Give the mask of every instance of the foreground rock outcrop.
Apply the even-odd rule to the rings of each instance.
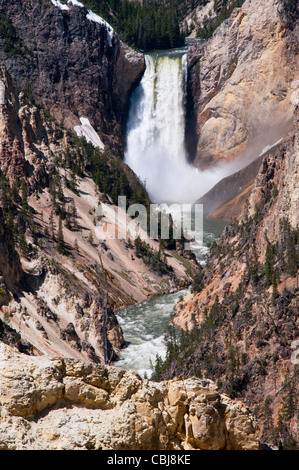
[[[26,356],[1,343],[0,348],[0,450],[48,450],[103,449],[124,450],[193,449],[216,450],[222,449],[241,450],[259,450],[259,443],[256,437],[256,424],[248,409],[239,402],[234,402],[224,395],[220,395],[215,384],[208,380],[190,379],[156,383],[141,379],[137,374],[112,367],[104,367],[69,359]]]

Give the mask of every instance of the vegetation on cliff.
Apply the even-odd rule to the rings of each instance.
[[[180,32],[177,8],[177,2],[173,1],[167,3],[159,2],[155,0],[148,0],[145,2],[134,2],[127,0],[109,0],[108,2],[101,0],[86,0],[85,5],[101,15],[115,28],[125,42],[132,46],[142,50],[165,49],[182,46],[185,41]]]
[[[127,44],[142,50],[166,49],[183,46],[185,37],[190,31],[184,25],[185,17],[197,8],[205,7],[209,2],[208,0],[173,0],[160,2],[156,0],[148,0],[144,2],[133,2],[129,0],[86,0],[85,5],[104,17],[116,30]],[[245,0],[216,0],[214,4],[215,15],[212,17],[207,16],[204,20],[204,24],[197,31],[197,37],[204,39],[209,38],[220,24],[229,17],[234,9],[242,6]]]
[[[207,39],[212,36],[214,32],[225,20],[229,18],[233,10],[237,8],[241,7],[245,0],[232,0],[234,1],[226,0],[216,0],[214,3],[214,10],[216,14],[214,18],[207,17],[204,22],[203,26],[197,30],[196,35],[199,38],[203,39]]]
[[[69,136],[69,145],[64,153],[56,157],[56,169],[48,176],[46,185],[49,189],[53,206],[53,212],[59,219],[59,225],[56,230],[52,229],[51,238],[57,242],[57,248],[60,253],[66,252],[62,234],[62,223],[69,229],[75,228],[76,208],[71,204],[67,204],[63,187],[69,188],[76,194],[76,180],[85,176],[91,176],[104,198],[109,198],[113,203],[118,204],[118,196],[126,196],[128,205],[138,202],[148,207],[150,200],[143,184],[130,171],[119,157],[111,151],[102,152],[84,139]],[[7,227],[11,237],[20,249],[23,255],[28,256],[34,252],[44,236],[32,217],[33,209],[28,202],[28,196],[32,191],[25,175],[23,179],[14,178],[11,183],[4,172],[0,172],[0,186],[1,204]],[[33,240],[33,244],[28,244],[26,240],[26,230]],[[40,191],[44,191],[44,184],[36,192],[37,198]],[[67,171],[63,177],[60,172],[63,167]],[[46,235],[49,239],[48,230]]]

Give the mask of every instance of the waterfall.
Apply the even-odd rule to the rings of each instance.
[[[125,157],[126,162],[145,184],[150,196],[154,202],[164,203],[175,202],[179,203],[188,202],[193,202],[200,197],[213,186],[216,175],[209,178],[203,178],[203,173],[188,163],[185,146],[185,110],[187,71],[187,54],[177,53],[169,54],[149,54],[145,55],[146,69],[140,84],[136,89],[132,96],[127,128],[127,139]]]

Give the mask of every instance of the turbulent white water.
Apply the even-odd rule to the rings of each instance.
[[[146,185],[147,190],[154,202],[193,202],[209,190],[220,178],[217,170],[202,172],[188,164],[185,146],[185,109],[187,66],[187,55],[178,52],[164,55],[156,54],[149,54],[145,56],[146,68],[142,81],[133,94],[131,104],[127,128],[127,143],[125,157],[126,162]]]
[[[193,203],[222,178],[218,170],[202,172],[188,164],[188,160],[185,148],[185,108],[187,69],[187,58],[185,52],[176,50],[162,55],[158,53],[146,55],[146,71],[140,84],[136,89],[132,97],[127,129],[127,143],[125,157],[126,162],[146,185],[152,201],[160,203]],[[129,346],[120,352],[120,359],[115,365],[127,369],[131,369],[149,377],[152,373],[151,364],[155,363],[156,356],[165,357],[166,347],[164,340],[164,332],[170,321],[174,306],[186,291],[182,291],[153,299],[117,312],[117,317]],[[194,251],[200,261],[207,252],[209,243],[219,235],[223,227],[221,222],[205,221],[204,226],[204,241]]]

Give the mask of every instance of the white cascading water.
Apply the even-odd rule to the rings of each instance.
[[[127,144],[125,156],[125,161],[146,185],[148,191],[153,201],[162,203],[175,202],[179,203],[194,202],[212,187],[220,179],[216,171],[206,172],[203,179],[203,173],[188,163],[185,147],[185,108],[187,69],[187,54],[167,55],[151,54],[145,56],[146,64],[146,69],[140,84],[134,92],[132,97],[127,129]]]

